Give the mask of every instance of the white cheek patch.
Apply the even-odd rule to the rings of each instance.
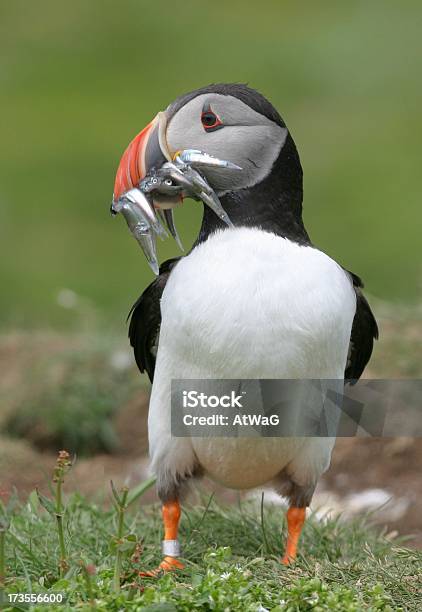
[[[270,172],[286,140],[288,131],[254,110],[236,98],[217,94],[205,94],[195,98],[179,110],[169,123],[167,130],[167,141],[171,152],[192,148],[201,150],[216,157],[230,161],[241,167],[242,171],[214,169],[207,169],[204,173],[212,186],[220,196],[226,191],[250,187],[262,181]],[[216,131],[207,133],[201,124],[201,114],[204,103],[208,104],[222,119],[224,127]]]
[[[212,155],[223,157],[236,163],[242,168],[241,172],[230,171],[218,169],[211,169],[206,173],[214,187],[220,194],[225,191],[250,187],[262,181],[271,171],[273,165],[278,157],[287,137],[287,129],[274,124],[270,126],[239,126],[223,128],[220,132],[226,131],[222,152],[220,143],[216,143],[215,152],[210,151]]]

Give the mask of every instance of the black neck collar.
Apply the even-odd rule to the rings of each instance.
[[[303,175],[299,157],[293,140],[289,133],[284,145],[269,175],[261,182],[253,187],[227,193],[220,198],[221,203],[234,225],[238,227],[258,227],[265,231],[271,232],[301,244],[312,244],[302,221],[302,209],[303,189],[302,185]],[[211,209],[204,205],[204,212],[200,232],[193,248],[205,240],[218,229],[228,228],[215,214]]]

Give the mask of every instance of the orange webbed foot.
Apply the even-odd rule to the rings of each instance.
[[[281,559],[280,563],[286,566],[291,565],[296,560],[292,557],[290,557],[286,555]]]
[[[184,569],[184,564],[178,559],[174,557],[166,556],[160,564],[160,568],[164,571],[172,571],[180,569]]]
[[[180,553],[180,547],[177,539],[179,522],[181,514],[181,509],[178,499],[163,503],[162,511],[165,535],[163,543],[163,550],[164,558],[158,567],[153,570],[145,572],[139,572],[139,576],[152,577],[157,578],[165,572],[180,570],[184,568],[184,564],[176,558]]]
[[[139,572],[139,575],[143,577],[152,577],[157,578],[166,572],[172,571],[176,571],[185,568],[184,564],[176,558],[168,556],[166,556],[156,569],[149,571],[143,572]]]

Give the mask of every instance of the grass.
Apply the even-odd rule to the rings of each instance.
[[[154,568],[159,563],[162,530],[159,506],[137,503],[144,487],[126,492],[118,490],[110,494],[119,508],[69,492],[61,477],[51,484],[51,492],[48,500],[33,491],[23,503],[12,499],[6,512],[0,512],[0,585],[3,580],[6,593],[26,592],[41,595],[63,592],[66,605],[48,606],[52,610],[94,609],[101,610],[205,610],[273,610],[304,611],[417,610],[422,606],[420,577],[422,564],[421,552],[409,549],[375,531],[366,521],[318,520],[312,517],[307,521],[301,543],[301,554],[295,566],[286,569],[280,563],[286,528],[281,508],[265,504],[243,503],[237,507],[226,507],[207,497],[200,505],[184,508],[181,525],[181,539],[186,566],[183,572],[164,576],[158,581],[138,577],[137,570]],[[61,402],[65,407],[74,395],[89,413],[86,392],[91,385],[106,391],[113,386],[134,389],[139,385],[138,374],[130,365],[128,371],[111,365],[122,349],[121,338],[99,332],[98,337],[91,330],[91,334],[43,334],[22,333],[0,338],[3,357],[2,407],[8,414],[21,411],[24,405],[33,406],[36,414],[39,408],[37,378],[47,388],[46,409],[53,415]],[[382,327],[382,339],[371,363],[373,376],[416,376],[420,375],[418,311],[401,312],[379,303]],[[27,361],[28,351],[38,366],[32,375]],[[63,432],[75,430],[75,420],[68,419]],[[115,395],[116,411],[125,399]],[[91,419],[100,424],[99,412],[95,411]],[[22,463],[21,472],[27,469],[18,455],[12,460]],[[46,609],[41,604],[33,610]],[[69,380],[63,387],[63,376]],[[60,363],[58,375],[55,363]]]
[[[59,504],[63,530],[54,528],[57,509],[57,486],[63,484],[63,470],[57,480],[56,473],[64,459],[62,454],[58,459],[52,493],[56,498],[56,505],[52,507],[34,492],[23,505],[14,497],[0,507],[0,584],[6,610],[27,609],[22,606],[7,606],[8,596],[13,593],[31,593],[39,597],[40,604],[34,604],[30,610],[44,610],[43,595],[62,593],[65,604],[51,605],[47,609],[64,611],[78,609],[105,610],[187,611],[192,609],[225,611],[313,611],[335,610],[349,612],[384,610],[418,610],[422,602],[420,576],[422,557],[420,552],[395,545],[382,535],[378,534],[362,520],[351,522],[328,519],[318,522],[312,516],[306,523],[302,539],[301,554],[296,564],[286,568],[279,563],[285,530],[280,507],[243,503],[229,509],[208,498],[202,505],[184,508],[180,537],[186,566],[185,570],[156,579],[141,578],[137,572],[156,566],[160,562],[161,521],[159,509],[156,505],[143,506],[136,503],[153,481],[143,483],[133,490],[111,491],[115,507],[109,508],[85,499],[76,492]]]

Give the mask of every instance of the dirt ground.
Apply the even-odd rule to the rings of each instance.
[[[422,548],[422,440],[410,438],[372,439],[343,438],[338,440],[333,454],[331,467],[321,480],[314,497],[313,508],[321,514],[340,512],[346,516],[369,512],[374,522],[386,527],[388,533],[409,536],[409,544]],[[147,395],[143,393],[136,398],[117,416],[116,427],[123,442],[124,451],[116,455],[103,454],[90,458],[78,458],[66,481],[66,490],[77,490],[92,497],[107,498],[110,479],[120,485],[127,484],[131,487],[148,475],[147,444]],[[53,453],[39,453],[26,441],[0,438],[0,459],[1,489],[4,494],[16,486],[22,498],[37,486],[42,490],[46,490],[55,459]],[[201,491],[215,491],[218,497],[228,502],[234,502],[238,495],[206,481],[201,484]],[[155,501],[155,493],[151,490],[142,502]],[[273,501],[274,497],[269,494],[269,499]]]
[[[340,512],[346,516],[370,512],[371,520],[385,527],[392,537],[396,534],[409,536],[409,545],[422,548],[422,438],[342,438],[337,441],[330,468],[321,480],[314,498],[313,509],[322,516],[329,512]],[[117,412],[113,423],[120,442],[118,451],[113,454],[101,454],[88,458],[78,458],[66,481],[66,491],[76,490],[93,497],[107,499],[110,479],[117,484],[134,485],[148,475],[147,445],[148,390],[140,389]],[[365,377],[400,378],[421,377],[421,321],[405,314],[398,320],[389,316],[380,316],[382,341],[377,348]],[[0,496],[7,496],[15,486],[22,499],[37,486],[46,491],[55,460],[52,450],[41,452],[28,439],[13,439],[1,432],[1,411],[0,407]],[[43,353],[58,354],[66,342],[61,336],[40,333],[31,337],[29,344],[33,347],[28,352],[28,336],[22,333],[0,337],[0,368],[3,376],[0,382],[0,398],[4,413],[14,409],[14,402],[4,403],[10,389],[19,389],[25,385],[25,374],[34,359],[38,360]],[[206,490],[216,489],[217,495],[228,501],[235,501],[238,495],[206,482],[200,486]],[[154,500],[156,495],[150,490],[143,502]],[[273,500],[273,496],[268,491],[267,498]]]

